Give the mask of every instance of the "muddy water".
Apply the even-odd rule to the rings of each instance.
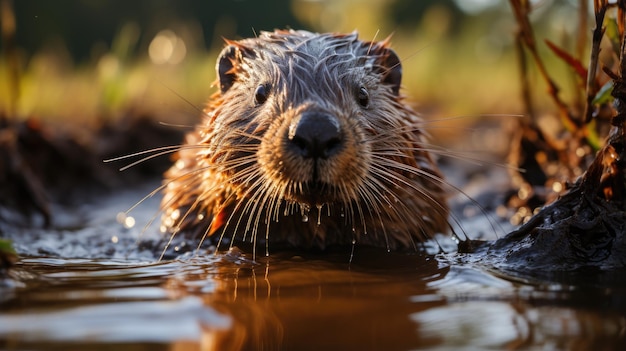
[[[64,215],[51,230],[27,228],[11,232],[11,237],[22,257],[8,280],[0,284],[0,350],[488,350],[511,349],[534,350],[623,350],[626,344],[626,272],[551,274],[532,272],[523,276],[499,271],[496,262],[484,262],[479,255],[465,256],[454,254],[395,254],[358,247],[352,251],[317,254],[278,251],[267,257],[253,257],[237,250],[219,254],[204,252],[189,253],[172,260],[157,261],[158,253],[138,249],[136,239],[145,237],[139,224],[126,229],[115,219],[120,208],[147,193],[147,189],[136,189],[87,204],[78,212],[60,209]],[[134,211],[136,223],[149,223],[157,203],[149,199],[142,210]],[[464,228],[471,233],[491,226],[486,220],[468,221]],[[145,233],[158,232],[150,227]]]

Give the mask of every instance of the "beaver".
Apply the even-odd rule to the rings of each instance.
[[[405,102],[401,93],[402,65],[396,53],[390,48],[389,41],[362,41],[357,34],[323,34],[291,30],[278,30],[238,41],[227,41],[216,62],[218,92],[213,95],[203,112],[203,119],[194,130],[187,134],[183,144],[174,156],[174,164],[165,174],[162,208],[162,230],[174,235],[181,233],[202,240],[208,238],[217,245],[238,242],[257,244],[274,242],[305,249],[324,249],[331,246],[364,245],[394,250],[413,249],[436,233],[447,233],[449,211],[446,201],[445,181],[437,167],[426,133],[420,127],[421,119]]]

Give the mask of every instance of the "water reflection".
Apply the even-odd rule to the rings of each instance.
[[[179,276],[169,282],[182,294],[200,295],[207,305],[233,318],[233,327],[217,346],[221,350],[276,349],[293,350],[343,350],[347,349],[386,350],[430,349],[439,350],[492,349],[515,349],[618,350],[626,344],[626,318],[619,302],[624,293],[615,285],[607,291],[606,287],[583,288],[580,284],[574,287],[564,284],[517,281],[496,276],[479,267],[461,264],[453,266],[432,257],[416,255],[409,256],[367,251],[350,263],[341,255],[329,257],[303,256],[285,253],[260,261],[258,265],[222,263],[217,271],[206,272],[206,276]],[[197,281],[211,281],[215,284],[213,293],[203,295]]]
[[[33,349],[94,350],[347,350],[414,350],[519,349],[618,350],[626,344],[626,327],[623,284],[610,284],[611,277],[561,278],[562,282],[506,276],[476,265],[457,261],[452,265],[441,257],[399,254],[359,249],[351,260],[349,252],[314,254],[283,252],[253,262],[250,256],[237,251],[219,255],[203,255],[160,263],[113,260],[22,258],[14,275],[17,284],[0,299],[0,349],[19,350]]]
[[[208,271],[206,277],[177,276],[170,281],[170,287],[176,286],[182,294],[198,294],[199,287],[192,283],[201,280],[213,280],[218,283],[215,293],[202,295],[205,303],[223,314],[232,316],[234,323],[230,338],[223,340],[220,350],[260,349],[309,350],[370,349],[405,350],[424,344],[408,315],[445,303],[442,298],[425,298],[419,302],[411,301],[410,296],[434,296],[434,290],[428,288],[428,283],[443,278],[448,269],[432,257],[420,255],[396,255],[387,253],[363,251],[357,254],[350,263],[349,255],[342,254],[321,256],[281,253],[259,261],[259,265],[243,264],[239,265],[221,264],[217,272]]]
[[[610,311],[602,312],[550,306],[536,306],[522,302],[474,301],[470,303],[461,303],[451,304],[412,315],[413,319],[420,324],[420,334],[439,341],[436,350],[465,350],[469,344],[478,349],[526,349],[565,350],[619,350],[626,345],[626,321],[623,316]]]

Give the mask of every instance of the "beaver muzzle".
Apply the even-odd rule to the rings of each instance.
[[[289,132],[288,138],[290,142],[290,151],[297,154],[306,159],[327,159],[339,153],[343,147],[343,141],[340,123],[335,116],[324,112],[309,111],[301,114],[300,118],[297,123],[291,125]]]

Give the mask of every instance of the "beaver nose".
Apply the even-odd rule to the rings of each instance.
[[[337,153],[342,148],[342,138],[340,125],[337,119],[333,116],[329,114],[320,112],[306,112],[301,115],[300,119],[295,127],[295,130],[291,129],[289,134],[289,138],[293,150],[305,158],[310,158],[325,159]]]

